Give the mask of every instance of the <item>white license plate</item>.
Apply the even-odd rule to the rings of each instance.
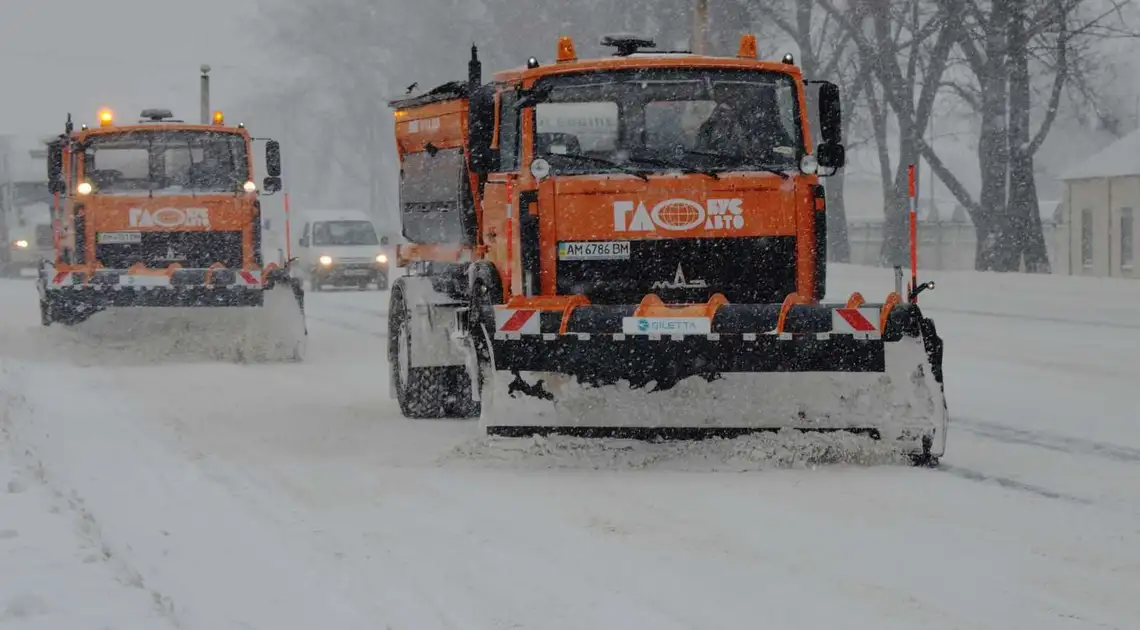
[[[559,260],[629,260],[631,248],[629,241],[592,241],[590,242],[563,242],[559,244]]]
[[[136,244],[141,243],[141,232],[101,232],[97,234],[97,244]]]
[[[346,270],[343,274],[350,276],[362,276],[369,275],[372,273],[368,270]]]

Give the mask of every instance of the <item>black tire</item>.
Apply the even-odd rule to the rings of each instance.
[[[471,302],[469,317],[470,335],[477,355],[480,368],[490,361],[490,352],[484,330],[486,315],[496,301],[491,283],[481,278],[477,278],[472,286],[469,298]],[[482,375],[479,383],[473,383],[465,367],[461,372],[454,376],[456,389],[464,393],[463,397],[457,397],[448,405],[449,417],[476,418],[481,415],[481,402],[473,399],[472,387],[482,387]]]
[[[401,286],[398,281],[390,297],[388,326],[389,362],[401,411],[405,417],[416,419],[459,418],[469,417],[473,407],[478,409],[478,403],[471,399],[470,381],[463,366],[415,368],[410,366],[407,353],[411,346],[410,312],[404,298]]]

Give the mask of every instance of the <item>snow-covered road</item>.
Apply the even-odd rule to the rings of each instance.
[[[1140,626],[1140,483],[1140,406],[1137,402],[1140,297],[1133,283],[1081,279],[935,274],[939,289],[922,297],[946,341],[947,394],[953,420],[947,454],[939,471],[905,467],[772,469],[747,452],[711,467],[708,453],[673,453],[619,448],[587,452],[536,443],[511,451],[479,443],[474,422],[405,420],[387,394],[384,292],[308,293],[309,355],[303,364],[264,365],[143,360],[121,351],[75,346],[57,328],[41,329],[30,282],[0,282],[0,395],[13,458],[51,490],[83,502],[93,533],[122,566],[163,621],[184,629],[392,628],[697,629],[746,627],[875,629],[1130,629]],[[835,266],[829,284],[837,298],[856,288],[872,300],[892,286],[889,271]],[[16,597],[50,597],[1,554],[0,585],[18,584],[19,591],[0,590],[0,613]],[[79,602],[94,586],[76,580],[72,594]]]

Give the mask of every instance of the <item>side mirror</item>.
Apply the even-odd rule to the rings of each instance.
[[[302,237],[299,241],[298,243],[300,247],[304,248],[308,248],[309,246],[309,241],[308,237]]]
[[[498,170],[498,152],[492,148],[495,129],[495,88],[492,84],[478,88],[471,96],[469,102],[469,133],[470,169],[477,174],[486,174]]]
[[[263,179],[263,191],[267,193],[273,193],[281,190],[282,186],[282,181],[280,177],[270,176]]]
[[[845,166],[846,161],[845,156],[845,147],[841,144],[824,142],[817,147],[816,154],[817,161],[820,167],[824,169],[829,169],[829,172],[820,172],[824,176],[832,175],[839,169]]]
[[[382,246],[387,246],[390,242],[388,237],[386,236],[382,236],[379,241]]]
[[[821,84],[819,92],[819,118],[822,143],[838,145],[842,142],[841,134],[842,116],[839,88],[833,83],[828,82]]]
[[[266,162],[267,172],[270,177],[276,178],[280,178],[282,169],[281,164],[280,145],[278,141],[272,140],[268,140],[266,144]]]

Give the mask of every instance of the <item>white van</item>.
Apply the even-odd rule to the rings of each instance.
[[[0,228],[0,245],[7,251],[0,253],[0,276],[34,276],[41,260],[54,260],[54,236],[51,221],[50,206],[46,203],[32,203],[24,206],[17,205],[11,212],[5,212],[0,206],[0,221],[5,222]]]
[[[310,279],[310,291],[320,291],[323,285],[356,286],[363,291],[373,284],[380,290],[387,290],[389,275],[388,237],[377,237],[377,232],[368,214],[358,210],[316,210],[304,212],[299,241],[298,265]]]

